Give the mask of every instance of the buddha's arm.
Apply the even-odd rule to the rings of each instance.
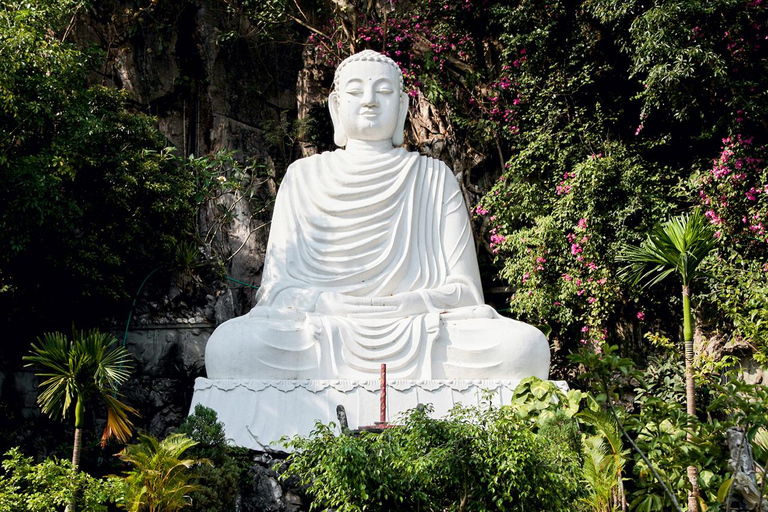
[[[445,284],[432,289],[422,289],[375,300],[374,305],[391,307],[396,314],[414,314],[432,312],[439,312],[465,306],[483,304],[482,290],[474,242],[468,213],[457,180],[447,166],[441,164],[445,173],[445,181],[442,210],[443,216],[440,235],[441,243],[448,269],[448,275]]]

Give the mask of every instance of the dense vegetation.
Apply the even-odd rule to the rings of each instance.
[[[79,48],[66,40],[74,13],[88,6],[78,1],[32,2],[2,2],[0,9],[0,200],[3,206],[0,216],[0,299],[3,327],[8,336],[19,335],[20,325],[32,323],[37,328],[67,328],[68,323],[94,325],[133,295],[146,274],[162,261],[171,261],[174,248],[194,220],[192,204],[193,178],[174,162],[154,119],[128,107],[125,93],[90,82],[89,77],[99,65],[100,50]]]
[[[678,2],[590,0],[516,3],[472,0],[449,0],[441,2],[397,2],[384,14],[364,2],[325,12],[325,17],[304,16],[289,2],[270,2],[265,10],[243,1],[259,19],[299,20],[317,30],[309,39],[317,55],[331,67],[352,50],[368,47],[384,51],[404,67],[409,94],[417,100],[425,98],[444,114],[455,146],[474,160],[462,177],[467,187],[477,182],[485,193],[474,210],[486,235],[486,245],[511,290],[510,310],[513,315],[546,327],[554,341],[572,348],[579,343],[598,347],[606,341],[628,340],[648,329],[668,326],[670,289],[644,293],[617,280],[616,257],[622,244],[639,242],[655,224],[699,205],[717,229],[718,248],[709,265],[713,277],[701,287],[709,321],[707,334],[744,337],[761,358],[766,349],[766,310],[763,306],[768,275],[766,220],[768,175],[764,167],[766,135],[766,42],[768,12],[761,1]]]
[[[416,411],[382,436],[340,436],[320,425],[312,438],[293,442],[303,450],[289,471],[305,481],[319,504],[343,509],[512,510],[523,496],[547,510],[671,510],[688,499],[688,467],[697,467],[700,504],[726,511],[736,498],[725,443],[726,430],[735,425],[747,434],[763,467],[768,460],[764,387],[741,383],[735,358],[721,356],[724,351],[765,364],[768,357],[768,84],[768,5],[761,0],[555,0],[547,2],[476,0],[348,1],[230,0],[217,4],[222,15],[241,20],[248,30],[220,33],[222,43],[246,37],[285,38],[317,73],[320,88],[328,88],[333,67],[350,53],[369,47],[386,53],[401,64],[413,106],[408,142],[417,148],[429,143],[417,131],[425,104],[445,129],[447,152],[472,208],[490,282],[505,284],[510,315],[542,326],[560,354],[582,350],[570,363],[557,357],[555,370],[586,390],[565,396],[541,383],[525,382],[509,406],[489,410],[460,409],[443,421]],[[121,314],[143,279],[157,267],[178,264],[190,282],[200,252],[212,239],[197,231],[198,207],[214,196],[259,187],[254,168],[241,173],[230,153],[186,158],[170,147],[155,121],[121,91],[97,84],[106,48],[77,47],[69,38],[79,13],[98,8],[100,3],[74,0],[14,1],[0,1],[0,321],[20,355],[35,336],[22,331],[99,324],[109,315]],[[178,485],[173,507],[187,505],[183,494],[191,494],[201,510],[231,510],[244,455],[228,452],[211,414],[201,411],[183,430],[199,444],[177,437],[165,443],[147,437],[123,455],[135,465],[129,480],[92,480],[63,463],[48,461],[36,466],[17,451],[7,454],[0,486],[0,505],[13,510],[40,510],[80,500],[83,507],[104,510],[106,501],[132,499],[139,510],[150,465],[159,463]],[[680,282],[669,278],[647,288],[620,277],[628,247],[651,244],[654,226],[682,215],[703,216],[716,239],[687,295],[680,295]],[[691,347],[692,322],[682,316],[688,299],[698,324],[697,355],[687,379],[697,385],[695,409],[684,410],[681,325]],[[303,141],[324,148],[330,134],[322,105],[316,105],[279,143]],[[149,13],[144,30],[168,30],[169,0],[135,1],[135,12]],[[639,361],[642,371],[617,354],[616,346]],[[556,487],[560,502],[544,505],[553,496],[536,494]],[[765,494],[765,474],[757,474],[758,496]],[[227,210],[216,221],[215,231],[232,219]]]

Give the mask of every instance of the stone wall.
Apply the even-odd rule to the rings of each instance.
[[[159,437],[164,437],[179,425],[188,414],[194,380],[198,376],[204,375],[204,357],[205,345],[214,327],[210,322],[161,325],[144,325],[127,333],[126,346],[134,356],[136,361],[136,370],[133,376],[123,389],[127,402],[141,412],[142,417],[136,421],[137,427],[142,428]]]

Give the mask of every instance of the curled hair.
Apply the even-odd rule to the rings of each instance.
[[[333,85],[335,90],[338,90],[340,72],[345,66],[353,62],[368,61],[385,63],[393,67],[396,71],[399,81],[400,90],[404,91],[403,82],[403,76],[402,71],[397,63],[390,58],[374,50],[366,49],[347,58],[339,64],[335,71]]]

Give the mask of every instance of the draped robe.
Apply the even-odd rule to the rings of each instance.
[[[440,333],[440,316],[450,313],[452,318],[499,317],[490,307],[484,306],[474,245],[469,219],[456,178],[443,162],[398,148],[385,153],[354,154],[341,150],[319,154],[295,162],[289,168],[277,195],[261,286],[257,294],[257,305],[248,316],[268,324],[290,323],[301,326],[308,345],[318,351],[325,378],[368,378],[378,372],[381,363],[387,363],[391,377],[431,379],[431,349]],[[417,292],[423,311],[398,317],[397,307],[374,309],[375,299],[405,297]],[[331,313],[318,307],[320,302],[331,305]],[[259,360],[269,366],[268,356]],[[372,305],[370,314],[366,312],[366,304]]]

